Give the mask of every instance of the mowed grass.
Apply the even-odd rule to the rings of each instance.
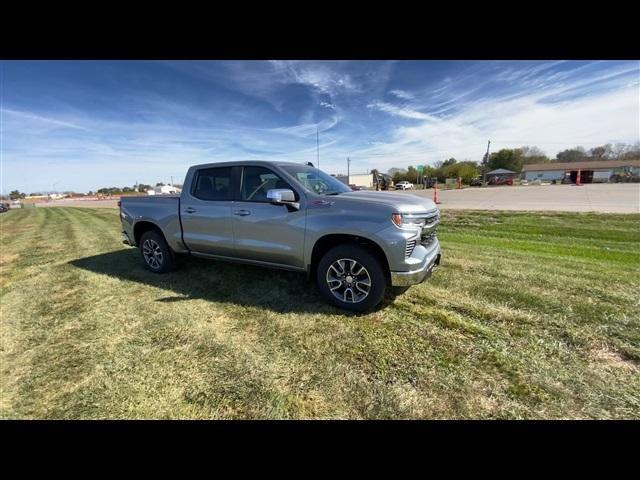
[[[444,212],[440,236],[444,258],[442,267],[431,280],[387,301],[378,311],[365,315],[350,315],[325,304],[304,275],[187,258],[174,273],[156,276],[142,267],[137,250],[122,246],[117,209],[41,208],[16,210],[1,214],[1,417],[7,418],[358,418],[363,419],[472,418],[640,418],[640,215],[623,215],[473,212]]]

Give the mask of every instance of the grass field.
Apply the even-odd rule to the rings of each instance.
[[[461,211],[444,213],[440,237],[443,250],[443,266],[428,283],[413,287],[372,314],[351,316],[325,304],[303,275],[244,266],[186,259],[175,273],[158,276],[143,269],[136,250],[122,246],[116,209],[51,208],[15,210],[1,214],[1,417],[6,418],[640,418],[640,215],[498,213]]]

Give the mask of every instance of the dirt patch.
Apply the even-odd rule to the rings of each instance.
[[[0,253],[0,267],[3,267],[15,262],[19,259],[20,255],[20,254],[15,253],[17,254]]]
[[[624,358],[621,354],[605,347],[593,351],[592,356],[595,361],[606,368],[621,369],[632,371],[640,371],[640,368],[633,362]]]

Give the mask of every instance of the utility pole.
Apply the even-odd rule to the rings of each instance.
[[[173,178],[171,175],[171,186],[173,186]]]
[[[350,178],[350,160],[348,156],[347,158],[347,184],[349,184]]]
[[[490,145],[490,140],[488,140],[487,153],[486,151],[485,157],[483,163],[483,183],[486,183],[486,172],[488,164],[489,159]]]
[[[320,163],[319,146],[319,129],[317,126],[317,166],[318,170],[320,167]]]

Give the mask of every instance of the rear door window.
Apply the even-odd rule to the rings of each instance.
[[[194,184],[192,190],[192,195],[198,199],[212,201],[223,201],[232,199],[232,167],[218,167],[199,170],[196,175]]]

